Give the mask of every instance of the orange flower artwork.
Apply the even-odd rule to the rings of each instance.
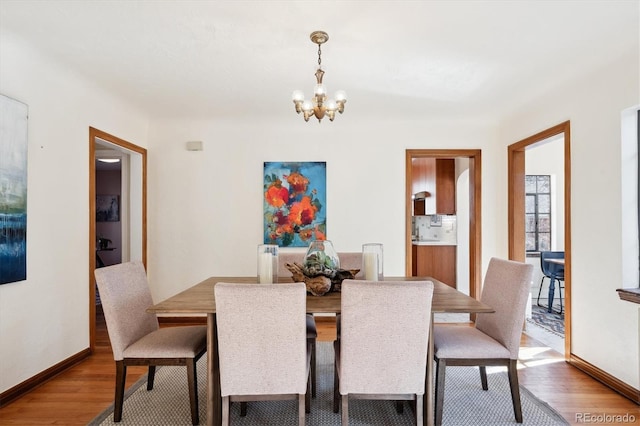
[[[326,162],[264,162],[264,183],[263,198],[264,214],[264,243],[271,244],[277,244],[282,247],[307,247],[310,241],[326,239]]]

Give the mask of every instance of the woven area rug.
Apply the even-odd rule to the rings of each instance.
[[[532,307],[532,317],[527,319],[527,321],[531,322],[558,336],[563,337],[565,332],[564,325],[564,314],[558,314],[554,312],[550,313],[545,309],[534,304]]]
[[[489,391],[482,391],[478,369],[470,367],[448,367],[443,418],[443,424],[450,426],[485,425],[516,425],[510,395],[506,371],[488,369]],[[121,423],[113,423],[113,405],[95,418],[89,425],[161,425],[174,426],[191,424],[186,379],[185,367],[162,367],[157,370],[153,391],[146,391],[146,375],[128,390],[123,410],[123,417]],[[340,425],[340,415],[332,412],[333,368],[333,352],[331,342],[320,342],[317,347],[318,355],[318,380],[317,397],[311,400],[311,413],[307,415],[306,424],[324,426]],[[249,402],[245,418],[239,416],[239,404],[231,404],[231,422],[232,426],[249,425],[297,426],[297,401],[273,401],[269,402]],[[376,400],[353,400],[349,403],[350,425],[414,425],[413,412],[405,402],[404,414],[397,414],[392,401]],[[569,425],[566,421],[550,407],[521,386],[521,396],[524,424],[534,426]],[[205,379],[206,355],[198,363],[200,422],[204,425],[206,418],[205,402],[206,392]]]

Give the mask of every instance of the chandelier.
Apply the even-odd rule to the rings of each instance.
[[[335,100],[331,99],[327,99],[327,91],[325,87],[322,83],[324,72],[321,66],[321,45],[327,41],[329,37],[327,33],[323,31],[313,31],[310,36],[311,41],[318,45],[318,68],[315,74],[317,82],[314,90],[314,94],[311,100],[304,100],[304,93],[300,90],[295,90],[291,96],[295,105],[295,109],[298,114],[303,113],[304,120],[309,121],[310,116],[315,116],[319,122],[327,115],[332,122],[334,120],[336,111],[342,114],[344,110],[344,105],[346,102],[346,93],[341,90],[337,91],[335,95]]]

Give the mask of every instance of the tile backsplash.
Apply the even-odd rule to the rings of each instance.
[[[446,242],[456,244],[457,240],[456,215],[429,215],[427,216],[414,216],[412,219],[412,235],[413,239],[422,241],[427,240]]]

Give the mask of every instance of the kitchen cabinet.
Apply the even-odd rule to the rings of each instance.
[[[455,159],[420,158],[412,159],[412,186],[413,194],[425,191],[430,194],[425,198],[414,200],[414,215],[456,214],[455,195]]]
[[[455,175],[455,159],[437,159],[435,170],[436,176],[435,180],[436,186],[436,214],[447,214],[452,215],[456,214]]]
[[[454,245],[418,245],[414,244],[412,247],[412,276],[430,276],[456,289],[456,251],[457,247]]]
[[[433,191],[435,187],[435,158],[414,158],[412,161],[412,193],[415,194],[424,191]]]

